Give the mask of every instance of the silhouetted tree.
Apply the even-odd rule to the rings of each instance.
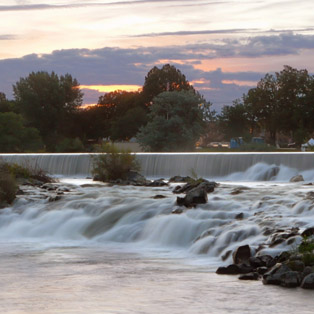
[[[69,74],[59,76],[53,72],[51,73],[40,71],[42,72],[32,72],[25,78],[21,78],[13,87],[14,94],[18,108],[25,118],[27,125],[38,129],[49,149],[53,150],[60,134],[65,136],[70,132],[69,127],[72,116],[82,103],[83,94],[79,88],[79,83]]]
[[[146,150],[155,151],[179,151],[194,150],[196,141],[198,140],[204,129],[204,124],[203,113],[201,106],[204,102],[203,98],[191,91],[173,91],[171,92],[164,92],[155,97],[151,106],[150,105],[149,121],[146,126],[142,127],[137,136],[139,142]]]
[[[169,64],[166,64],[160,69],[155,66],[150,70],[145,78],[143,89],[143,94],[145,103],[148,104],[151,102],[154,97],[165,91],[170,91],[191,90],[195,91],[193,87],[187,80],[184,74],[174,66]]]

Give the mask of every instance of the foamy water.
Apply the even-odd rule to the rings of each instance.
[[[286,249],[294,249],[301,239],[297,236],[289,246],[286,242],[272,248],[267,247],[271,240],[264,231],[296,227],[301,230],[314,226],[314,209],[313,186],[308,184],[313,178],[313,171],[303,171],[306,182],[290,183],[282,179],[295,174],[295,169],[282,167],[274,171],[272,166],[257,164],[247,171],[226,176],[214,193],[208,194],[208,203],[185,211],[179,215],[171,213],[177,207],[175,203],[176,197],[172,192],[174,186],[153,188],[146,187],[94,185],[90,180],[62,179],[60,185],[69,187],[71,191],[62,196],[61,200],[52,203],[42,199],[40,193],[25,189],[26,194],[20,196],[13,206],[0,210],[0,268],[2,288],[0,294],[0,313],[208,313],[284,313],[311,313],[314,305],[313,292],[300,289],[289,290],[278,287],[265,286],[260,282],[239,282],[235,276],[221,276],[214,274],[217,267],[231,262],[231,256],[224,261],[223,257],[240,245],[249,244],[253,251],[262,244],[266,246],[263,253],[275,254]],[[154,199],[154,195],[164,195],[163,199]],[[266,176],[270,181],[257,181]]]

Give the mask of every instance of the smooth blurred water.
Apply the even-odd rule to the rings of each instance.
[[[313,292],[300,289],[287,289],[271,286],[265,286],[260,282],[240,282],[236,276],[221,276],[215,274],[216,266],[231,263],[231,256],[224,262],[221,257],[241,244],[249,244],[254,251],[260,244],[269,244],[270,239],[262,233],[267,229],[281,229],[297,227],[301,230],[314,226],[314,203],[312,195],[313,186],[304,183],[270,182],[222,182],[215,192],[208,195],[208,203],[185,211],[180,215],[172,214],[177,196],[171,193],[174,186],[155,188],[124,186],[93,185],[92,181],[64,178],[59,185],[66,186],[72,191],[62,196],[61,200],[54,202],[41,198],[38,190],[27,190],[13,206],[0,210],[0,313],[7,313],[256,313],[312,313],[314,304]],[[295,238],[295,244],[289,245],[285,242],[274,248],[266,248],[265,253],[275,254],[284,249],[293,249],[299,239]],[[165,195],[164,199],[153,199],[156,194]],[[241,212],[244,219],[235,219]]]
[[[20,245],[16,244],[9,247],[1,247],[0,278],[1,282],[0,303],[0,313],[157,313],[261,313],[312,313],[314,304],[313,292],[300,289],[285,289],[273,286],[265,286],[258,282],[239,281],[235,276],[221,276],[215,274],[210,267],[191,265],[185,259],[155,258],[149,258],[135,254],[110,251],[103,248],[81,247],[54,247],[43,249],[35,247],[31,244]]]

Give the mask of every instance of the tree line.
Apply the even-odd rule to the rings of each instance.
[[[314,128],[313,120],[314,118],[314,76],[309,74],[306,69],[298,70],[286,65],[283,70],[274,74],[267,74],[258,82],[256,87],[249,90],[242,98],[235,101],[232,106],[224,106],[220,115],[217,116],[216,122],[226,138],[234,136],[248,137],[260,134],[261,132],[265,135],[267,142],[273,145],[280,143],[282,137],[287,141],[294,142],[298,146],[306,141],[313,136]]]
[[[50,73],[42,71],[30,73],[27,77],[20,79],[13,87],[14,100],[8,100],[2,92],[0,95],[0,152],[45,151],[49,152],[80,151],[91,149],[89,144],[91,140],[106,139],[113,141],[123,141],[128,140],[136,136],[144,149],[157,151],[172,150],[190,150],[194,148],[194,143],[201,135],[205,126],[203,120],[210,105],[193,87],[182,73],[172,65],[167,64],[160,68],[154,67],[148,72],[142,89],[136,92],[131,92],[120,90],[107,93],[99,97],[97,105],[82,109],[83,94],[76,79],[69,74],[58,76],[55,72]]]
[[[196,141],[202,138],[204,146],[208,141],[229,140],[233,137],[243,137],[248,139],[253,136],[264,134],[268,143],[275,144],[281,136],[285,136],[299,144],[312,136],[314,111],[314,77],[310,75],[307,70],[298,70],[286,65],[282,71],[274,74],[267,74],[258,83],[256,87],[251,89],[239,99],[234,101],[233,106],[224,106],[220,113],[213,111],[209,102],[192,86],[181,72],[172,65],[166,64],[160,68],[154,67],[147,73],[142,89],[136,92],[131,92],[119,90],[107,93],[99,97],[97,105],[82,109],[83,94],[78,81],[69,74],[59,76],[53,72],[33,72],[13,85],[14,100],[8,100],[4,94],[0,92],[0,152],[26,152],[30,151],[65,152],[85,151],[91,149],[90,142],[100,139],[109,139],[113,141],[125,141],[135,137],[144,149],[150,151],[185,151],[194,149]]]

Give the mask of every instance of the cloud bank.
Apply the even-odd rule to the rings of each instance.
[[[220,59],[228,60],[233,57],[237,60],[254,60],[258,58],[291,55],[297,56],[301,51],[314,49],[314,35],[302,35],[289,32],[277,35],[259,36],[242,39],[231,40],[223,39],[218,43],[195,44],[180,46],[152,47],[143,47],[123,49],[107,47],[99,49],[78,49],[56,50],[49,54],[32,54],[17,58],[0,60],[0,90],[6,93],[8,97],[12,97],[12,85],[16,83],[20,77],[24,77],[33,71],[54,71],[59,74],[71,73],[82,85],[143,85],[146,73],[155,65],[160,66],[165,63],[169,62],[174,65],[184,73],[189,81],[194,82],[194,86],[204,95],[206,99],[214,103],[218,108],[226,104],[230,105],[234,99],[241,97],[256,82],[265,75],[265,71],[238,71],[228,72],[218,65],[214,69],[209,70],[203,67],[203,63]],[[86,91],[85,103],[96,103],[100,93],[93,91]]]

